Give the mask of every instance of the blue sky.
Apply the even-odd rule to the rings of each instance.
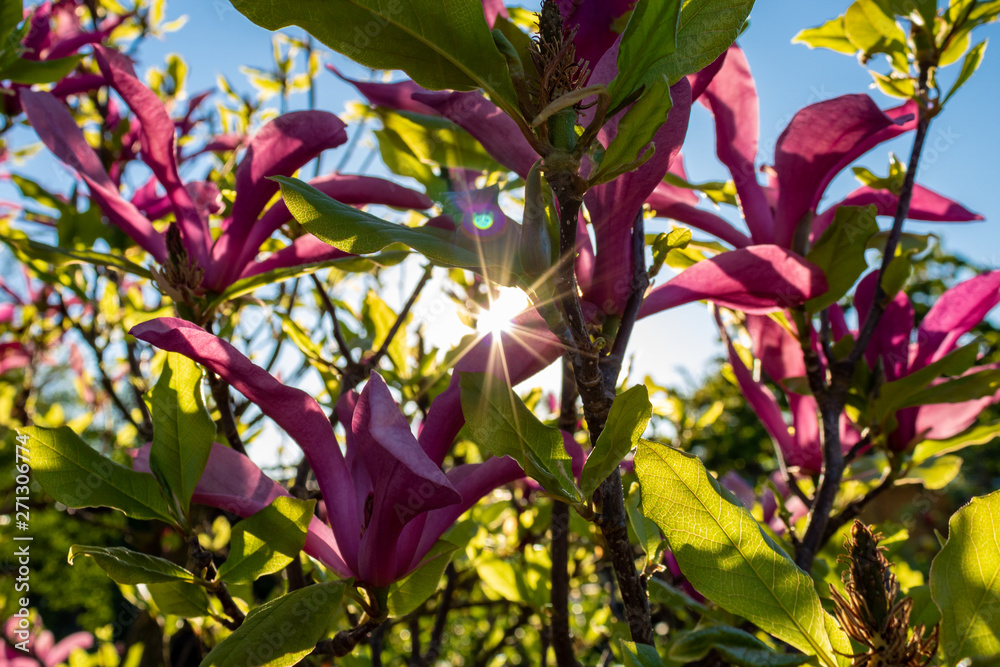
[[[1000,224],[1000,199],[996,195],[999,173],[996,156],[1000,155],[1000,128],[994,121],[1000,108],[1000,54],[988,48],[982,68],[933,123],[918,181],[986,216],[986,222],[967,225],[936,225],[916,222],[909,228],[923,233],[934,231],[944,236],[945,246],[989,268],[1000,268],[1000,237],[994,225]],[[751,26],[740,39],[756,79],[761,109],[760,163],[770,163],[775,141],[792,115],[803,106],[846,93],[869,92],[883,108],[899,103],[870,88],[870,76],[850,57],[790,43],[793,36],[802,28],[818,25],[846,9],[849,3],[760,0],[751,14]],[[227,0],[169,0],[168,18],[184,14],[190,18],[186,26],[163,41],[148,40],[137,54],[141,68],[162,64],[167,53],[180,52],[190,65],[188,89],[192,93],[215,87],[216,74],[224,74],[243,91],[250,91],[239,71],[240,64],[268,68],[271,63],[271,35],[236,12]],[[705,361],[717,353],[716,333],[703,305],[692,305],[639,324],[633,345],[643,372],[652,371],[659,380],[677,380],[680,367],[697,375]],[[729,176],[715,158],[714,136],[709,115],[701,109],[693,113],[685,150],[689,177],[694,181],[723,179]],[[340,113],[346,100],[356,99],[355,91],[325,71],[318,80],[318,107]],[[886,173],[890,149],[906,160],[912,138],[907,136],[876,148],[858,162],[878,173]],[[828,201],[845,194],[857,185],[848,169],[828,190]],[[363,71],[336,54],[325,60],[356,74]],[[997,25],[981,29],[977,39],[998,36]],[[290,108],[301,108],[307,102],[303,94],[292,98]],[[941,76],[948,84],[958,71],[955,65]],[[39,164],[28,169],[34,173],[46,168]]]

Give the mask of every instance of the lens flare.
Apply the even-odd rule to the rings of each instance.
[[[528,296],[518,288],[510,287],[500,287],[497,296],[491,299],[489,308],[480,312],[476,319],[476,328],[479,333],[497,335],[510,329],[513,318],[526,309],[529,304]]]

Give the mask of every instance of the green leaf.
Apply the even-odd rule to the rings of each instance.
[[[764,533],[748,511],[708,473],[698,458],[663,445],[641,440],[635,460],[635,467],[642,489],[644,511],[663,531],[684,574],[698,591],[726,610],[744,617],[779,639],[811,655],[816,655],[822,664],[834,667],[839,663],[831,641],[831,634],[842,634],[838,629],[829,635],[826,618],[812,580]],[[834,644],[846,641],[843,637],[834,639]]]
[[[403,111],[391,111],[379,108],[378,113],[385,129],[396,134],[417,158],[426,163],[434,163],[448,167],[462,167],[479,171],[505,171],[471,135],[452,121],[443,118]]]
[[[58,501],[70,507],[113,507],[136,519],[159,519],[169,523],[174,523],[167,503],[154,476],[126,468],[97,453],[67,426],[54,429],[27,427],[18,430],[19,434],[27,436],[33,475],[47,492]]]
[[[590,497],[605,478],[613,472],[630,450],[636,446],[651,417],[652,407],[648,397],[648,391],[644,385],[636,385],[615,398],[612,404],[605,427],[588,457],[581,474],[580,489],[584,497]]]
[[[684,663],[694,662],[704,658],[713,648],[726,664],[737,665],[741,667],[790,667],[802,664],[810,660],[809,656],[801,654],[785,654],[779,653],[749,633],[731,626],[719,625],[681,633],[670,646],[668,656],[671,660]]]
[[[900,478],[897,483],[901,484],[910,483],[919,483],[929,490],[939,490],[943,488],[957,477],[963,462],[961,457],[953,455],[942,455],[925,460],[909,468],[904,477]]]
[[[626,667],[663,667],[664,664],[660,656],[654,647],[646,644],[638,644],[634,642],[630,642],[623,639],[619,639],[619,644],[623,657],[624,663]]]
[[[211,651],[201,663],[199,667],[292,667],[313,650],[317,642],[325,636],[331,618],[341,603],[345,587],[343,581],[314,584],[279,597],[251,611],[241,626]]]
[[[460,376],[461,402],[473,439],[480,448],[496,456],[511,456],[527,474],[540,483],[548,493],[571,502],[580,502],[582,498],[571,473],[571,460],[565,449],[562,434],[558,429],[542,424],[515,392],[501,380],[489,374],[464,372]]]
[[[901,54],[905,60],[906,46],[906,35],[896,21],[893,13],[883,0],[856,0],[847,10],[844,17],[846,35],[855,46],[869,57],[877,53],[884,53],[892,56]]]
[[[367,254],[377,252],[394,243],[402,243],[422,254],[433,263],[443,266],[466,268],[491,275],[501,275],[508,269],[500,266],[482,267],[478,254],[455,245],[449,232],[431,228],[413,228],[388,222],[335,200],[299,180],[282,177],[274,177],[280,182],[284,199],[294,217],[310,232],[325,242],[343,251],[358,254]]]
[[[1000,549],[998,519],[1000,515],[1000,490],[986,496],[974,498],[950,518],[948,540],[933,561],[930,573],[930,586],[933,599],[942,612],[940,645],[949,665],[954,665],[964,657],[991,656],[1000,653],[1000,636],[997,632],[997,619],[1000,612]]]
[[[744,27],[754,4],[753,0],[686,0],[682,8],[677,30],[676,49],[670,57],[659,61],[646,80],[652,80],[653,76],[666,79],[671,83],[675,83],[682,77],[700,70],[709,65],[733,43]]]
[[[971,49],[964,58],[960,72],[956,80],[942,102],[944,104],[967,82],[979,67],[983,59],[987,42],[988,41],[984,40]]]
[[[997,437],[1000,437],[1000,422],[991,422],[993,423],[979,425],[951,438],[940,440],[926,440],[916,445],[913,452],[913,461],[919,463],[932,457],[955,452],[969,446],[975,446],[989,443]]]
[[[113,581],[119,583],[129,585],[172,582],[176,581],[193,582],[197,580],[195,575],[182,567],[164,559],[141,553],[122,547],[108,547],[73,545],[69,551],[68,562],[72,565],[77,556],[82,555],[92,557]]]
[[[640,98],[628,110],[619,122],[617,133],[607,148],[601,161],[599,169],[590,181],[591,186],[607,182],[626,172],[636,168],[652,157],[656,147],[651,144],[655,134],[666,121],[672,105],[669,86],[664,80],[652,81]]]
[[[232,530],[229,556],[219,569],[219,577],[224,581],[234,583],[256,581],[259,577],[279,571],[298,557],[305,543],[309,525],[313,516],[316,502],[278,496],[271,504],[249,517],[238,522]]]
[[[0,6],[0,42],[6,45],[8,38],[24,18],[23,8],[23,4],[22,0],[5,0]]]
[[[867,267],[865,252],[869,238],[878,231],[875,205],[865,207],[851,206],[841,206],[836,210],[834,219],[806,255],[807,259],[823,269],[829,289],[824,294],[807,301],[806,308],[811,312],[817,312],[835,303],[847,293]]]
[[[436,591],[441,578],[458,546],[446,540],[441,539],[434,545],[417,568],[403,579],[393,583],[390,589],[388,601],[390,615],[394,617],[402,617],[414,611]]]
[[[668,77],[659,73],[677,49],[677,34],[681,13],[682,0],[646,0],[635,5],[620,42],[617,59],[617,74],[608,87],[611,109],[617,108],[622,101],[643,85],[647,86],[647,94],[653,82],[665,83],[669,87]],[[669,90],[665,93],[669,99]]]
[[[640,509],[640,494],[638,484],[633,484],[626,499],[626,510],[628,521],[640,546],[646,555],[645,562],[650,563],[658,562],[662,551],[666,548],[666,541],[662,539],[659,528],[654,522],[643,515]]]
[[[826,48],[841,53],[852,55],[859,49],[848,39],[845,28],[843,15],[826,22],[820,26],[803,30],[794,36],[791,42],[805,44],[811,48]]]
[[[151,279],[152,275],[147,269],[120,256],[91,250],[77,249],[69,249],[47,245],[31,239],[8,236],[4,236],[3,240],[15,250],[19,251],[29,258],[46,262],[55,266],[61,266],[82,263],[120,270],[144,278]]]
[[[17,59],[5,67],[0,72],[0,80],[8,80],[20,84],[41,84],[55,82],[63,78],[73,70],[81,60],[82,56],[71,56],[63,58],[44,60]]]
[[[210,615],[212,613],[210,600],[207,593],[203,587],[195,584],[175,581],[171,582],[146,585],[149,593],[161,613],[187,618],[198,618]]]
[[[919,395],[922,390],[935,380],[944,375],[954,376],[963,373],[969,369],[978,357],[978,343],[972,342],[950,353],[939,360],[901,378],[884,384],[878,395],[872,402],[872,419],[875,423],[884,424],[889,416],[897,410],[907,405],[912,398]]]
[[[925,389],[910,396],[905,405],[910,406],[945,403],[957,403],[975,400],[994,394],[1000,389],[1000,370],[985,370],[966,375],[930,386]]]
[[[484,89],[497,104],[510,112],[517,108],[515,92],[504,59],[495,46],[485,19],[481,3],[476,0],[437,0],[433,2],[418,2],[414,0],[302,0],[293,4],[271,0],[231,0],[234,7],[255,23],[269,30],[276,30],[293,25],[299,26],[332,49],[370,68],[388,70],[403,70],[419,85],[434,90],[446,89],[461,90]]]
[[[179,506],[182,516],[187,516],[191,497],[207,463],[216,434],[216,427],[207,409],[202,392],[202,370],[195,362],[178,353],[168,353],[167,360],[149,399],[154,429],[149,458],[150,468],[165,490],[172,494]]]

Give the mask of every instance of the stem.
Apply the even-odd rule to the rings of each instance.
[[[447,615],[452,607],[452,601],[457,584],[458,576],[453,564],[449,564],[445,570],[446,584],[441,600],[436,611],[435,620],[427,650],[421,657],[420,665],[429,666],[435,663],[440,654],[442,639],[446,626]]]
[[[342,657],[350,654],[359,643],[380,626],[382,622],[368,618],[358,626],[350,630],[338,632],[334,638],[323,640],[316,644],[312,654]]]
[[[385,339],[380,347],[371,358],[365,361],[364,364],[369,370],[373,369],[387,352],[391,343],[397,334],[417,299],[431,277],[432,271],[432,265],[428,264],[425,268],[422,276],[409,298],[398,314]]]
[[[574,656],[573,640],[569,625],[568,603],[570,584],[568,569],[569,552],[570,506],[555,499],[552,509],[551,529],[551,639],[558,667],[578,667],[579,663]],[[561,430],[573,434],[576,430],[578,418],[576,403],[577,395],[571,359],[563,358],[561,404],[558,426]]]
[[[229,389],[229,385],[211,371],[206,371],[213,398],[220,413],[219,426],[231,447],[240,453],[246,455],[245,447],[239,434],[233,411]]]
[[[591,442],[596,443],[604,428],[614,395],[614,385],[608,386],[605,377],[617,377],[621,367],[612,361],[602,369],[599,354],[591,340],[579,301],[574,265],[577,223],[583,188],[576,173],[557,170],[547,176],[559,203],[560,237],[560,264],[555,276],[555,285],[577,352],[573,357],[576,386],[582,400]],[[616,468],[595,492],[595,502],[603,514],[596,522],[602,531],[618,583],[632,640],[638,643],[653,645],[653,633],[647,593],[635,565],[634,552],[628,537],[624,499],[620,470]],[[638,307],[636,307],[629,323],[624,322],[615,342],[624,350]],[[644,257],[639,256],[638,264],[644,267]]]
[[[845,463],[840,441],[839,420],[845,406],[852,376],[886,308],[886,293],[882,284],[885,273],[894,256],[902,233],[903,223],[908,214],[920,159],[931,116],[921,104],[913,145],[896,212],[877,276],[875,292],[871,308],[860,330],[854,346],[845,361],[832,364],[829,385],[821,373],[814,379],[815,368],[810,366],[812,360],[818,367],[818,358],[811,344],[811,322],[807,332],[804,311],[798,311],[796,321],[811,387],[820,409],[823,429],[823,473],[810,515],[809,524],[796,555],[796,564],[808,572],[817,553],[831,534],[830,514],[842,480]],[[918,96],[922,100],[926,99],[930,64],[920,63]]]

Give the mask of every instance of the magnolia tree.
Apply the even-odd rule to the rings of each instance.
[[[896,106],[885,108],[863,93],[807,105],[790,118],[770,155],[758,156],[758,98],[748,59],[734,41],[747,26],[753,0],[544,0],[537,14],[493,0],[304,0],[293,3],[232,0],[239,13],[276,34],[273,70],[247,70],[258,94],[242,96],[223,78],[217,95],[185,93],[186,64],[175,55],[140,79],[129,56],[143,39],[172,31],[161,1],[54,0],[27,7],[8,0],[0,11],[4,160],[21,198],[3,205],[2,239],[17,262],[4,265],[0,369],[4,404],[5,534],[10,545],[2,665],[556,664],[921,665],[994,664],[1000,655],[1000,494],[983,485],[945,488],[959,473],[959,449],[992,442],[999,426],[983,418],[1000,398],[996,332],[985,318],[1000,301],[1000,273],[953,269],[932,236],[907,233],[904,221],[971,222],[982,217],[915,181],[929,127],[978,68],[985,49],[975,30],[1000,15],[1000,1],[856,0],[843,15],[797,35],[801,43],[857,56]],[[629,340],[639,318],[657,317],[665,331],[682,326],[670,309],[704,301],[728,357],[706,409],[628,368]],[[486,310],[512,293],[525,297],[523,312],[445,349],[412,316],[428,298]],[[730,172],[704,185],[687,181],[682,157],[692,106],[712,114],[718,160]],[[833,179],[856,160],[896,136],[911,138],[909,158],[891,160],[886,177],[855,166],[861,186],[834,204],[823,195]],[[314,81],[337,75],[363,97],[343,119],[315,106]],[[357,80],[320,70],[321,44],[373,70],[401,70],[404,75]],[[387,179],[345,170],[372,125]],[[22,164],[32,159],[63,164],[77,179],[67,191],[28,178]],[[561,387],[514,391],[550,365],[561,373]],[[380,296],[392,275],[412,284],[394,307]],[[754,461],[742,475],[720,460],[724,446]],[[728,420],[732,427],[691,447],[691,433]],[[68,630],[60,643],[42,626],[41,611]],[[285,110],[296,91],[308,91],[309,109]],[[964,504],[937,524],[930,510]]]

